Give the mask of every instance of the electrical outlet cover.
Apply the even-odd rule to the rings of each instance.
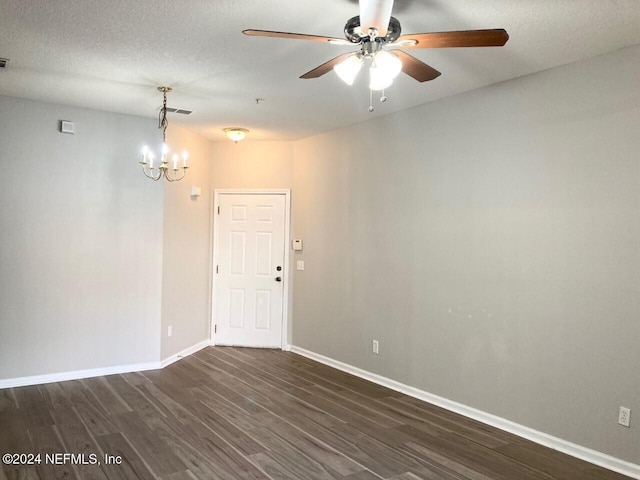
[[[628,427],[630,427],[630,418],[631,410],[628,408],[620,406],[618,423],[623,426]]]

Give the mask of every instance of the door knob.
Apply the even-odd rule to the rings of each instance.
[[[275,279],[277,282],[281,282],[282,281],[282,277],[276,277]]]
[[[281,271],[282,270],[282,266],[277,266],[276,269],[277,271]]]

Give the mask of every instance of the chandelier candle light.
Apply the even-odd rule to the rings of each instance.
[[[172,156],[172,167],[170,168],[168,159],[170,150],[165,142],[168,123],[167,116],[167,93],[172,91],[172,87],[158,87],[158,90],[163,93],[163,105],[159,114],[158,128],[163,130],[163,140],[159,162],[156,168],[154,164],[156,157],[152,151],[145,145],[142,151],[142,159],[139,163],[142,165],[143,173],[149,178],[156,181],[163,177],[168,181],[172,182],[181,180],[185,177],[187,168],[188,153],[184,150],[181,159],[176,152]]]

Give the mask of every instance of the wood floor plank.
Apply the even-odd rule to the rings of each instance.
[[[251,462],[248,460],[249,456],[244,455],[236,449],[228,442],[226,437],[223,437],[213,430],[199,423],[190,425],[191,431],[195,434],[198,444],[209,460],[213,462],[219,468],[223,469],[226,473],[225,478],[234,479],[266,480],[268,477]]]
[[[140,391],[153,403],[155,407],[161,411],[163,415],[174,418],[183,423],[189,423],[196,420],[192,414],[177,401],[168,395],[153,383],[139,386]],[[189,401],[193,401],[194,399],[193,395],[189,395]]]
[[[417,444],[410,442],[403,451],[409,454],[414,454],[419,461],[432,462],[435,464],[446,468],[450,471],[459,473],[464,478],[470,480],[492,480],[492,478],[465,465],[451,458],[446,457],[436,452]]]
[[[181,471],[187,468],[184,464],[163,441],[159,439],[147,425],[142,420],[136,412],[129,412],[114,416],[114,421],[129,443],[135,450],[138,455],[146,461],[153,473],[157,476],[162,476]]]
[[[342,476],[348,475],[362,471],[365,467],[317,438],[307,434],[301,430],[283,422],[279,422],[267,427],[262,427],[252,430],[251,435],[258,439],[261,443],[276,451],[288,451],[292,448],[321,465],[327,472],[334,472]]]
[[[188,425],[158,417],[145,420],[159,438],[165,442],[187,466],[189,470],[198,478],[207,479],[225,479],[229,475],[224,466],[216,464],[215,460],[210,458],[206,450],[201,447],[202,441],[189,425]]]
[[[228,347],[208,347],[163,369],[0,390],[0,452],[32,453],[37,451],[76,454],[121,455],[122,465],[79,465],[1,466],[0,480],[66,478],[98,479],[225,480],[325,479],[376,480],[620,480],[628,478],[499,430],[295,354],[275,350]]]
[[[18,408],[15,399],[12,389],[4,389],[0,391],[0,411],[7,409],[14,409]]]
[[[299,387],[312,386],[316,383],[304,379],[298,376],[292,375],[285,371],[272,369],[268,364],[258,360],[250,358],[238,358],[231,352],[233,351],[228,349],[220,352],[226,356],[227,361],[235,366],[248,372],[259,378],[264,380],[276,386],[287,387],[292,385]]]
[[[77,479],[78,477],[73,467],[70,463],[46,462],[45,458],[47,454],[52,455],[66,452],[66,451],[60,439],[52,426],[43,426],[30,429],[30,433],[34,446],[34,452],[42,456],[42,463],[35,467],[39,477],[43,480],[66,478],[71,479]]]
[[[144,462],[139,456],[121,433],[116,433],[98,437],[96,440],[103,452],[108,455],[122,458],[122,463],[118,465],[104,465],[103,470],[110,480],[130,480],[134,479],[147,480],[153,480],[155,477]]]
[[[75,410],[88,430],[92,432],[95,436],[99,436],[108,435],[114,433],[118,433],[118,429],[114,424],[107,412],[103,410],[103,407],[95,402],[92,396],[86,390],[78,391],[73,394],[73,405]]]
[[[135,386],[131,384],[121,375],[112,375],[105,378],[111,387],[127,405],[129,411],[146,412],[150,410],[155,414],[160,412]]]
[[[47,396],[52,409],[59,408],[68,408],[72,405],[66,393],[60,384],[61,383],[48,383],[50,384],[40,385],[40,392]]]
[[[350,475],[344,477],[344,480],[378,480],[384,477],[381,477],[367,470],[363,470],[365,471],[360,472]]]
[[[391,449],[386,445],[368,436],[347,424],[342,422],[331,425],[316,423],[299,415],[289,416],[288,420],[294,425],[300,426],[305,432],[344,453],[344,454],[380,477],[385,478],[407,471],[407,464],[412,462],[411,458]]]
[[[46,398],[42,396],[40,389],[37,385],[13,388],[14,397],[19,408],[25,411],[29,411],[30,415],[26,416],[27,423],[33,426],[50,426],[54,423],[49,411],[51,405]]]
[[[491,426],[470,418],[462,416],[438,406],[424,402],[409,396],[404,395],[395,398],[383,399],[387,404],[398,411],[409,413],[416,415],[420,419],[438,420],[438,423],[446,424],[455,423],[466,427],[480,434],[484,433],[491,436],[500,441],[499,444],[530,444],[531,442],[508,432],[497,429]]]
[[[4,472],[7,480],[40,480],[35,466],[27,466],[23,467],[19,467],[14,470],[8,470]]]
[[[255,425],[252,417],[266,411],[262,410],[256,414],[250,414],[241,408],[216,394],[204,389],[197,388],[192,390],[198,401],[202,403],[222,417],[237,428],[244,431],[250,429]]]
[[[192,472],[188,470],[183,471],[161,477],[161,480],[198,480],[198,479]]]
[[[200,402],[196,402],[188,405],[191,410],[198,418],[201,423],[224,438],[230,444],[243,454],[248,455],[264,451],[265,447],[257,442],[248,435],[236,427],[231,423],[204,404]]]
[[[321,386],[316,385],[302,389],[317,397],[324,398],[333,403],[344,406],[353,412],[367,418],[382,427],[391,428],[405,424],[404,422],[396,420],[390,416],[383,414],[379,410],[369,408],[361,403],[355,402],[342,397],[331,391]]]
[[[410,426],[397,427],[408,434],[414,437],[414,441],[406,445],[410,448],[412,444],[417,444],[424,448],[433,450],[447,458],[462,461],[472,469],[477,471],[497,480],[511,480],[515,478],[526,480],[549,480],[553,478],[545,473],[523,465],[504,456],[488,448],[464,438],[453,435],[448,437],[442,436],[432,436]]]
[[[101,462],[104,454],[98,447],[94,440],[84,426],[80,424],[72,424],[57,424],[55,427],[61,438],[64,445],[64,452],[83,455],[88,459],[91,454],[96,455]],[[86,465],[78,465],[74,468],[82,480],[106,480],[106,476],[103,471],[100,465]]]

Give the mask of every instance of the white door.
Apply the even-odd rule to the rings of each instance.
[[[285,194],[219,194],[217,243],[218,253],[216,280],[215,344],[260,347],[282,347],[285,235]]]

